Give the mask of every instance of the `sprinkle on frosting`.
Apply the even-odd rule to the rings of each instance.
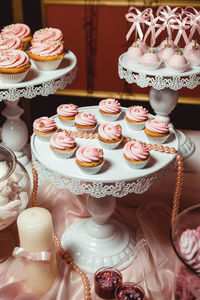
[[[36,31],[33,35],[33,38],[34,42],[44,42],[49,40],[59,42],[61,42],[63,38],[63,34],[61,30],[57,28],[47,27]]]
[[[3,49],[3,51],[11,49],[21,49],[23,48],[23,44],[20,38],[14,35],[12,35],[0,34],[0,51],[2,51]]]
[[[46,117],[41,117],[37,119],[33,122],[33,128],[39,131],[44,132],[48,132],[54,130],[56,128],[56,124],[54,120],[50,118],[45,116]]]
[[[135,161],[146,160],[149,156],[149,151],[147,147],[142,143],[138,141],[131,141],[127,143],[126,143],[124,147],[124,154],[131,160],[137,160]]]
[[[126,115],[128,118],[129,119],[137,122],[146,121],[148,118],[148,110],[145,108],[141,106],[133,106],[129,107],[126,111]]]
[[[72,136],[68,135],[63,131],[61,132],[57,132],[51,137],[50,144],[52,146],[55,148],[64,150],[65,149],[70,149],[75,147],[76,145],[75,139]]]
[[[1,31],[1,33],[9,35],[13,35],[13,34],[20,38],[21,39],[27,37],[31,35],[31,32],[29,26],[25,24],[21,23],[15,23],[17,24],[12,24],[4,27]]]
[[[103,153],[102,149],[96,148],[92,146],[88,145],[79,147],[76,153],[76,157],[79,161],[84,162],[90,163],[93,162],[97,162],[103,158]]]
[[[116,113],[120,112],[121,108],[121,106],[120,104],[117,100],[113,99],[109,99],[111,98],[107,99],[101,100],[99,104],[99,108],[103,111],[107,113]]]
[[[90,113],[85,112],[82,112],[78,113],[75,117],[75,123],[79,124],[80,125],[87,126],[91,126],[96,125],[97,121],[94,115]]]
[[[120,125],[118,123],[117,125],[114,123],[103,123],[99,126],[98,131],[98,133],[103,139],[108,140],[115,140],[121,137],[122,133],[122,129]]]
[[[169,126],[167,122],[161,119],[151,119],[146,122],[146,128],[151,131],[157,133],[165,133],[169,132]]]
[[[8,50],[4,51],[1,51],[0,54],[0,68],[17,68],[22,67],[30,63],[29,57],[24,51],[20,50]]]
[[[75,116],[78,112],[78,106],[77,106],[73,104],[60,104],[62,105],[58,106],[57,110],[57,114],[62,116],[64,117],[68,117]]]
[[[29,50],[33,54],[41,56],[56,56],[62,54],[64,51],[64,47],[62,43],[61,42],[47,41],[43,43],[41,43],[37,42],[33,44],[32,45]]]

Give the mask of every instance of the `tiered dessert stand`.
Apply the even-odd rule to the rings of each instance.
[[[21,97],[31,99],[39,95],[46,96],[55,93],[59,89],[63,89],[72,82],[76,75],[76,65],[77,61],[75,55],[70,51],[68,51],[65,56],[58,69],[54,71],[40,71],[35,67],[33,61],[31,67],[31,68],[24,80],[25,81],[15,84],[10,84],[0,83],[0,101],[4,101],[6,105],[5,109],[2,111],[2,115],[6,117],[6,120],[2,127],[2,141],[4,145],[13,150],[16,155],[18,160],[25,166],[28,168],[30,164],[30,153],[27,152],[26,146],[29,138],[27,126],[24,121],[20,117],[24,111],[18,104]]]
[[[122,269],[126,267],[131,263],[134,256],[135,234],[131,232],[125,225],[111,218],[110,218],[116,207],[116,197],[121,198],[131,193],[141,194],[147,191],[150,186],[156,183],[162,178],[168,175],[174,168],[174,164],[175,154],[168,154],[155,151],[151,151],[151,158],[146,168],[138,170],[134,170],[127,166],[123,157],[123,151],[124,141],[117,149],[111,150],[103,150],[104,154],[105,162],[100,172],[94,175],[87,175],[81,172],[75,161],[75,156],[69,159],[60,159],[55,156],[50,149],[49,142],[41,142],[34,133],[31,139],[31,147],[33,163],[39,177],[51,182],[59,189],[67,189],[77,196],[87,194],[87,207],[91,217],[83,219],[74,223],[66,229],[62,237],[61,242],[63,247],[71,256],[76,264],[85,271],[90,272],[94,272],[99,268],[105,266],[112,266],[118,263],[124,257],[128,254],[130,255],[119,268]],[[125,113],[125,108],[116,123],[121,125],[124,138],[133,138],[146,142],[146,138],[143,130],[137,131],[131,131],[127,127],[124,119]],[[95,115],[99,124],[104,122],[101,117],[97,106],[79,108],[80,111],[87,111]],[[76,139],[78,145],[89,144],[99,146],[97,138],[87,138],[83,136]],[[177,149],[178,145],[173,129],[171,135],[165,146],[173,147]],[[75,127],[68,127],[64,128],[61,124],[56,114],[54,117],[58,127],[68,130],[76,131]]]
[[[123,53],[119,58],[118,65],[118,69],[119,77],[126,80],[130,84],[134,83],[143,88],[147,87],[151,87],[150,92],[149,98],[150,104],[156,114],[156,117],[162,118],[168,122],[170,122],[170,118],[169,116],[172,111],[176,106],[178,101],[178,92],[181,88],[185,87],[189,89],[193,89],[200,85],[200,66],[192,66],[186,71],[182,73],[178,73],[170,70],[166,67],[161,65],[160,69],[154,70],[148,70],[140,64],[136,64],[130,63],[126,56],[126,53]],[[178,147],[178,151],[185,159],[190,156],[191,156],[194,151],[195,147],[192,141],[183,132],[179,130],[175,130],[179,145]],[[172,123],[169,124],[173,127]]]

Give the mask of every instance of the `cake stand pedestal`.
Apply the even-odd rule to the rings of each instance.
[[[6,119],[6,120],[2,127],[2,140],[3,144],[12,150],[16,154],[17,158],[24,166],[28,166],[30,163],[30,158],[25,148],[29,138],[27,125],[25,123],[20,117],[24,111],[21,107],[18,106],[21,97],[29,99],[33,98],[39,95],[46,96],[55,93],[59,89],[64,89],[67,85],[71,83],[75,77],[76,73],[76,58],[74,54],[70,51],[68,51],[65,56],[61,64],[57,70],[48,72],[40,71],[35,67],[33,61],[31,68],[23,82],[16,84],[6,84],[0,83],[0,100],[5,102],[6,106],[2,112],[2,114]]]
[[[76,264],[82,269],[87,272],[94,272],[101,267],[106,266],[112,266],[119,262],[126,254],[130,253],[130,255],[119,268],[122,269],[128,266],[132,261],[134,257],[135,233],[130,231],[125,225],[111,218],[116,206],[116,197],[121,198],[131,193],[141,194],[145,192],[154,184],[171,173],[175,165],[175,154],[168,154],[155,151],[151,151],[151,157],[147,167],[139,170],[134,170],[127,166],[123,158],[123,142],[116,150],[108,150],[104,149],[104,156],[105,162],[100,172],[94,175],[89,175],[82,173],[75,161],[75,157],[63,160],[56,157],[51,150],[48,143],[41,142],[34,133],[31,139],[31,147],[33,163],[39,177],[53,183],[57,189],[67,189],[77,196],[87,194],[87,208],[92,217],[73,223],[70,227],[65,230],[61,240],[62,247],[70,254]],[[144,131],[131,131],[126,125],[124,117],[125,115],[125,110],[123,107],[121,117],[115,122],[122,127],[123,136],[128,137],[147,142]],[[98,124],[104,122],[101,117],[97,106],[79,108],[80,111],[85,111],[89,113],[95,114]],[[93,139],[77,138],[76,140],[78,145],[91,144],[94,146],[99,147],[98,139]],[[178,145],[177,140],[172,130],[170,137],[165,146],[173,147],[177,149]],[[75,131],[75,128],[71,127],[64,128],[55,114],[54,118],[58,127],[63,129]]]
[[[143,88],[151,86],[149,98],[150,104],[156,114],[156,117],[162,118],[168,122],[170,121],[170,114],[176,106],[178,102],[178,92],[181,88],[185,87],[189,89],[193,89],[200,85],[200,66],[193,66],[189,68],[187,72],[181,73],[176,73],[170,70],[166,67],[161,65],[160,69],[154,70],[149,70],[145,69],[142,65],[136,64],[131,63],[129,59],[126,56],[126,52],[119,57],[118,65],[118,69],[119,77],[126,80],[130,84],[136,83],[139,87]],[[195,147],[193,142],[182,132],[178,130],[175,130],[175,133],[179,142],[178,151],[183,157],[185,159],[193,154]],[[173,127],[172,123],[169,124]]]

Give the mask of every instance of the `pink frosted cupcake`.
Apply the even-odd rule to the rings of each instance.
[[[144,131],[149,142],[158,144],[162,144],[166,142],[170,134],[169,126],[167,122],[161,119],[151,119],[146,122],[146,126]]]
[[[176,72],[181,72],[181,73],[186,71],[187,70],[189,66],[188,62],[186,58],[182,53],[183,52],[178,51],[173,55],[171,57],[167,62],[166,64],[169,69]]]
[[[98,129],[98,139],[101,147],[105,149],[112,150],[118,147],[122,140],[122,129],[120,125],[119,124],[111,123],[104,123],[100,125]]]
[[[29,57],[24,51],[20,50],[11,50],[13,49],[5,51],[0,52],[0,80],[5,83],[18,83],[24,80],[25,77],[30,69],[31,65]]]
[[[137,43],[134,43],[133,45],[129,47],[126,53],[126,57],[127,57],[129,62],[132,63],[138,63],[141,58],[142,57],[144,53],[142,49],[141,49]]]
[[[20,38],[14,35],[12,35],[0,34],[0,51],[4,51],[12,49],[17,50],[24,50],[24,46]]]
[[[63,42],[63,34],[61,30],[57,28],[47,27],[45,28],[43,28],[36,31],[35,32],[31,41],[31,43],[40,42],[45,42],[50,40],[51,41],[59,42]]]
[[[51,118],[44,116],[46,117],[41,117],[37,119],[33,122],[33,129],[37,137],[42,141],[49,141],[53,134],[56,132],[57,128],[55,121]]]
[[[141,106],[132,106],[128,108],[127,107],[125,119],[128,126],[131,130],[139,130],[144,129],[145,125],[145,123],[148,119],[148,110],[145,108]]]
[[[1,31],[1,33],[8,35],[14,35],[21,39],[24,45],[24,49],[25,48],[27,44],[31,39],[32,37],[30,27],[28,25],[21,23],[15,23],[17,24],[13,24],[5,26]]]
[[[75,126],[78,131],[90,132],[94,132],[97,126],[97,121],[94,115],[90,113],[84,112],[79,112],[75,117]]]
[[[66,159],[72,157],[75,151],[77,146],[74,138],[63,131],[59,132],[54,133],[50,140],[50,147],[54,154],[59,158],[64,158]]]
[[[76,152],[76,162],[80,169],[85,173],[90,175],[95,174],[99,172],[103,165],[104,160],[103,157],[103,150],[101,149],[99,149],[90,145],[86,145],[86,146],[80,146]]]
[[[33,44],[32,45],[29,50],[29,56],[31,57],[35,64],[38,69],[42,71],[51,71],[57,69],[63,59],[65,54],[63,44],[60,42],[47,41],[45,42],[40,42],[42,43],[37,42]]]
[[[105,100],[101,100],[99,104],[99,111],[100,113],[102,118],[106,121],[111,122],[117,120],[121,113],[121,106],[119,102],[117,100],[113,99],[103,99]]]
[[[57,111],[58,117],[62,125],[67,126],[74,126],[74,123],[75,117],[78,113],[78,106],[77,106],[73,104],[61,104],[57,109]]]
[[[141,142],[132,140],[132,141],[129,142],[125,144],[124,149],[124,155],[123,153],[126,162],[129,167],[136,169],[140,169],[145,167],[149,161],[150,155],[148,148]]]
[[[146,68],[150,70],[155,70],[159,68],[161,64],[162,61],[161,60],[159,56],[154,50],[150,49],[149,48],[148,52],[147,52],[142,56],[140,61],[142,65]]]

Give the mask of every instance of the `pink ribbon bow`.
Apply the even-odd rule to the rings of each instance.
[[[189,41],[191,41],[191,40],[194,35],[196,30],[197,30],[200,36],[200,12],[199,12],[194,8],[190,6],[189,6],[185,8],[185,12],[186,16],[189,16],[190,18],[191,24],[191,28],[189,37]]]
[[[187,16],[182,20],[181,20],[177,18],[172,17],[169,21],[170,27],[173,29],[178,30],[177,34],[174,41],[174,44],[177,46],[182,35],[186,45],[189,41],[189,39],[186,33],[186,30],[190,29],[191,25],[191,21],[189,16]]]
[[[144,38],[144,42],[145,42],[149,35],[150,33],[151,35],[151,42],[150,46],[153,47],[156,41],[156,36],[157,38],[156,32],[156,28],[158,28],[163,25],[157,23],[159,19],[159,17],[154,18],[153,14],[151,14],[150,17],[150,21],[145,21],[145,23],[148,27],[148,28],[145,34]]]
[[[31,261],[37,261],[35,262],[44,261],[49,261],[51,256],[51,252],[47,252],[43,251],[39,252],[29,252],[20,247],[15,247],[13,252],[12,255],[17,258],[22,258]]]
[[[128,11],[129,11],[125,16],[127,21],[133,23],[126,36],[127,41],[130,37],[133,31],[134,31],[135,29],[138,34],[141,41],[143,38],[143,32],[141,26],[145,21],[145,20],[149,19],[150,15],[150,14],[152,11],[152,9],[148,8],[146,9],[142,12],[138,9],[134,7],[130,7]]]

